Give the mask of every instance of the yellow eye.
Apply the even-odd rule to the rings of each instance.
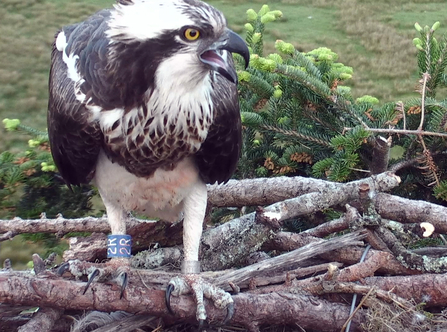
[[[191,28],[187,28],[184,32],[184,37],[189,41],[194,41],[198,39],[200,35],[200,32],[196,29]]]

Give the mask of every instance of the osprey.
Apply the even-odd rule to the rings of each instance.
[[[197,318],[202,322],[206,317],[201,288],[215,289],[195,275],[200,271],[198,253],[207,199],[206,183],[226,182],[235,170],[241,147],[241,125],[237,92],[237,76],[230,52],[240,53],[248,66],[249,52],[244,41],[226,26],[226,21],[222,13],[206,3],[196,0],[120,0],[112,9],[102,10],[80,23],[65,27],[57,35],[53,46],[49,86],[48,130],[52,155],[61,175],[69,186],[92,182],[97,186],[105,206],[111,230],[108,242],[108,256],[112,258],[110,264],[116,268],[130,257],[130,238],[126,233],[126,220],[130,211],[169,221],[183,220],[184,261],[182,265],[183,276],[172,279],[167,290],[167,302],[169,310],[169,296],[181,294],[194,290],[197,303]],[[232,311],[232,300],[230,295],[217,289],[223,306]]]

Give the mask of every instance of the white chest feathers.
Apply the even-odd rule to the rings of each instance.
[[[101,152],[97,163],[95,178],[93,180],[98,188],[103,201],[106,206],[119,207],[127,211],[133,211],[154,218],[160,218],[167,221],[177,221],[183,209],[183,204],[184,200],[190,193],[196,183],[200,180],[197,168],[192,159],[186,158],[179,162],[173,170],[169,170],[157,169],[151,177],[138,177],[130,173],[123,167],[116,163],[112,163],[107,157],[104,152]]]
[[[139,107],[126,111],[119,109],[104,111],[95,114],[93,109],[93,119],[98,120],[105,137],[105,142],[110,155],[133,174],[142,177],[151,175],[154,170],[159,167],[171,169],[184,158],[197,152],[206,138],[214,117],[214,109],[211,96],[211,83],[205,78],[202,88],[192,87],[190,92],[183,91],[179,94],[163,87],[147,93],[150,97],[147,103]]]

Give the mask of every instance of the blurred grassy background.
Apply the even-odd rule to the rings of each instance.
[[[354,68],[354,77],[345,83],[351,87],[354,97],[368,94],[379,98],[381,102],[401,100],[415,95],[413,91],[417,81],[415,49],[411,41],[416,35],[413,25],[418,21],[422,26],[441,21],[440,37],[447,29],[447,7],[444,0],[433,1],[425,0],[344,0],[335,2],[331,0],[278,0],[272,1],[212,0],[208,1],[224,12],[232,29],[244,35],[245,13],[247,9],[252,8],[258,11],[263,3],[268,3],[271,9],[281,10],[285,16],[279,21],[269,25],[264,39],[267,43],[265,51],[272,52],[275,39],[282,39],[293,44],[303,52],[324,46],[330,48],[340,56],[339,61]],[[25,124],[41,129],[46,128],[47,85],[51,47],[55,33],[62,26],[79,21],[101,8],[110,7],[115,0],[1,0],[0,13],[0,118],[19,118]],[[12,246],[3,246],[0,255],[0,261],[18,251],[28,260],[36,249],[32,244],[15,240]],[[0,151],[7,149],[18,149],[26,138],[0,130]]]

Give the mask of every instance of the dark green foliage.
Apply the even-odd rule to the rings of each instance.
[[[443,180],[445,181],[440,182],[440,184],[434,188],[434,194],[436,197],[445,201],[447,201],[447,180]]]
[[[447,127],[447,100],[435,100],[437,87],[446,86],[447,46],[446,40],[439,42],[432,36],[440,23],[435,23],[432,28],[415,26],[421,36],[413,41],[418,50],[417,61],[420,73],[419,94],[410,100],[381,105],[376,98],[369,96],[353,99],[349,87],[342,85],[343,81],[351,79],[353,69],[338,62],[338,55],[326,48],[320,48],[306,52],[300,52],[291,44],[278,40],[275,46],[278,53],[263,55],[262,37],[266,24],[280,17],[281,13],[264,6],[257,14],[254,10],[247,11],[247,41],[252,51],[250,67],[245,71],[239,72],[242,118],[244,126],[244,153],[240,164],[238,177],[248,177],[282,175],[298,175],[322,177],[335,181],[347,181],[367,176],[375,169],[378,156],[374,151],[378,137],[382,135],[384,143],[392,135],[392,145],[404,152],[399,154],[391,153],[390,165],[410,160],[418,160],[399,170],[407,191],[395,190],[405,196],[434,200],[432,189],[444,179],[446,138],[432,135],[419,135],[416,131],[421,124],[422,110],[424,106],[424,116],[421,130],[445,134]],[[437,189],[436,194],[439,198],[447,196]],[[410,132],[395,134],[392,130],[405,130]]]
[[[331,179],[340,181],[347,180],[351,174],[350,167],[357,167],[360,159],[356,154],[362,142],[371,134],[359,127],[362,123],[359,110],[353,107],[354,102],[350,96],[349,88],[340,86],[340,82],[351,77],[353,69],[337,62],[338,55],[326,48],[321,48],[305,53],[299,52],[290,44],[278,40],[275,47],[279,52],[263,56],[262,35],[266,23],[273,21],[282,14],[277,11],[271,11],[264,5],[258,14],[251,9],[247,13],[249,22],[246,26],[247,32],[247,41],[252,51],[250,67],[245,71],[239,73],[242,117],[245,126],[244,139],[244,154],[239,168],[241,177],[263,176],[280,174],[297,175],[328,174]],[[346,136],[343,135],[345,127],[357,127]],[[357,104],[359,108],[365,107],[366,103],[361,101]],[[312,171],[312,165],[319,165]],[[339,146],[344,142],[347,146]]]
[[[413,40],[413,42],[419,51],[417,57],[420,77],[425,73],[431,74],[427,86],[427,97],[435,97],[437,85],[446,85],[445,75],[445,71],[447,64],[447,53],[446,40],[444,39],[440,42],[433,36],[435,31],[439,28],[439,22],[436,22],[431,28],[426,25],[423,29],[417,22],[415,25],[416,30],[420,33],[420,37]]]
[[[91,199],[94,193],[90,186],[69,189],[57,173],[49,149],[47,133],[20,124],[18,120],[5,119],[3,123],[8,131],[17,131],[33,137],[28,142],[29,147],[26,151],[15,154],[7,151],[0,154],[0,214],[4,217],[10,217],[17,216],[23,218],[33,219],[38,218],[43,211],[48,217],[53,219],[59,213],[69,218],[86,216],[91,210]]]
[[[71,191],[57,174],[53,173],[36,172],[27,180],[23,190],[24,193],[17,205],[16,212],[19,217],[33,219],[38,218],[44,210],[48,218],[55,218],[60,212],[66,218],[75,218],[85,216],[91,209],[91,199],[93,192],[90,186],[74,187]]]
[[[0,156],[0,218],[20,217],[24,219],[39,219],[43,211],[48,218],[55,218],[59,213],[68,218],[81,217],[87,215],[92,209],[91,199],[95,193],[90,186],[75,187],[70,191],[56,171],[49,148],[47,133],[20,124],[19,120],[4,119],[3,122],[7,131],[17,131],[32,138],[28,141],[29,149],[15,154],[8,151],[2,152]],[[21,239],[28,241],[39,242],[47,251],[46,255],[55,252],[61,255],[66,248],[66,243],[62,242],[53,234],[41,234],[23,234]]]

